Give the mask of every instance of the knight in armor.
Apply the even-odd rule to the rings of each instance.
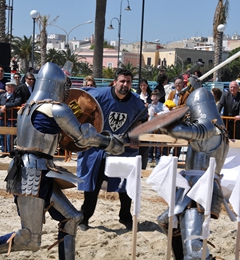
[[[211,206],[211,217],[215,219],[219,217],[223,197],[220,185],[220,172],[224,163],[229,147],[229,141],[224,124],[217,110],[213,96],[210,91],[203,88],[198,88],[191,93],[187,100],[186,106],[189,106],[190,116],[188,121],[175,122],[163,128],[165,132],[175,138],[180,138],[189,141],[189,144],[186,156],[186,171],[182,174],[188,181],[191,188],[208,168],[210,157],[214,157],[216,161],[215,177],[214,181],[213,194]],[[187,237],[201,234],[202,224],[204,220],[204,211],[203,207],[186,196],[182,199],[184,189],[180,188],[176,192],[176,203],[174,213],[178,218],[179,222],[178,228],[173,230],[172,245],[173,253],[176,260],[199,260],[202,256],[202,241],[199,239],[188,240],[184,242]],[[168,232],[168,210],[159,216],[157,220],[159,225],[166,235]],[[207,259],[212,259],[208,249],[207,249]]]
[[[6,179],[7,185],[7,191],[15,195],[15,199],[20,217],[21,221],[21,229],[15,232],[10,237],[10,234],[6,235],[7,242],[0,245],[0,253],[5,253],[9,250],[14,251],[28,250],[34,252],[39,250],[41,244],[42,228],[44,217],[44,212],[47,210],[53,219],[59,221],[58,244],[59,260],[66,260],[75,260],[75,238],[78,225],[83,218],[82,212],[77,210],[69,201],[60,189],[64,182],[70,184],[74,179],[80,179],[66,170],[56,167],[53,162],[53,157],[58,145],[61,131],[70,136],[77,146],[82,148],[89,147],[100,147],[106,151],[113,154],[118,154],[122,153],[124,149],[122,143],[112,135],[100,134],[96,130],[90,123],[80,124],[69,106],[64,103],[69,93],[71,85],[71,81],[57,65],[53,63],[46,63],[39,72],[34,90],[25,106],[18,112],[17,125],[17,149],[12,152],[13,160],[11,161]],[[6,241],[4,238],[0,241]]]

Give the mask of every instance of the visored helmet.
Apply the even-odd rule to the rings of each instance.
[[[29,103],[32,100],[37,101],[46,99],[50,99],[54,101],[63,102],[65,101],[67,97],[67,93],[69,93],[69,90],[71,86],[71,80],[68,78],[66,76],[60,67],[54,63],[48,62],[41,68],[37,76],[37,77],[33,92],[29,99]]]
[[[213,96],[211,92],[206,89],[202,87],[195,90],[190,94],[187,100],[186,105],[189,106],[190,110],[190,121],[193,122],[196,120],[205,119],[212,120],[216,119],[218,125],[223,125],[223,122],[219,113],[217,109],[215,101]]]

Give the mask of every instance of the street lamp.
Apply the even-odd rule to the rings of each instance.
[[[8,11],[8,34],[9,34],[11,38],[10,38],[12,41],[12,33],[13,17],[13,0],[9,0],[9,3],[6,7],[6,8]]]
[[[217,56],[214,57],[218,59],[214,62],[215,67],[216,66],[219,65],[222,61],[223,42],[223,34],[225,30],[225,25],[223,24],[219,24],[217,28],[218,32],[217,38],[218,36],[217,42],[217,46],[215,47],[215,51],[218,51]],[[221,71],[220,69],[216,71],[215,70],[213,78],[216,80],[214,81],[221,81]]]
[[[117,65],[119,68],[120,62],[120,52],[121,36],[121,25],[122,9],[122,1],[124,0],[121,0],[120,5],[120,14],[119,19],[115,17],[113,18],[112,19],[109,26],[108,25],[107,29],[114,29],[112,25],[112,20],[116,19],[118,22],[118,58]],[[127,0],[128,2],[128,6],[124,9],[127,11],[131,11],[131,9],[129,4],[129,0]]]
[[[40,17],[39,16],[39,12],[35,10],[32,10],[30,13],[30,15],[33,20],[33,33],[32,48],[32,57],[31,64],[32,62],[32,67],[34,67],[34,49],[35,33],[35,26],[36,18]]]
[[[69,40],[69,36],[72,31],[80,26],[85,25],[83,24],[88,24],[92,23],[92,20],[89,20],[89,21],[79,24],[74,27],[68,32],[63,28],[57,25],[51,24],[48,25],[54,26],[60,29],[65,32],[66,36],[66,46],[68,50],[69,48],[69,43],[68,45]]]
[[[118,45],[117,60],[117,67],[119,67],[120,63],[119,65],[120,61],[119,63],[120,56],[119,58],[120,54],[120,49],[121,37],[120,26],[121,28],[120,20],[118,18],[114,17],[113,19],[112,17],[110,24],[107,28],[108,29],[112,29],[110,30],[114,29],[113,24],[112,26],[112,22],[114,19],[118,21]]]

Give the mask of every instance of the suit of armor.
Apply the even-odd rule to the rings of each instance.
[[[218,218],[223,198],[219,183],[217,180],[226,157],[229,147],[227,134],[222,120],[217,110],[212,94],[207,90],[203,88],[198,88],[191,93],[186,103],[190,110],[190,122],[178,122],[168,126],[164,130],[170,135],[176,138],[181,138],[189,141],[189,145],[186,157],[186,171],[183,175],[192,187],[207,169],[209,165],[210,156],[216,158],[216,178],[214,182],[212,203],[211,208],[211,218]],[[183,189],[179,188],[176,194],[176,204],[174,212],[179,217],[180,230],[174,230],[172,244],[174,255],[177,260],[183,259],[187,260],[192,259],[196,260],[201,259],[202,251],[202,241],[199,239],[189,240],[184,243],[184,241],[188,236],[193,235],[201,234],[201,228],[203,221],[203,208],[186,196],[182,199]],[[158,217],[158,222],[163,231],[167,234],[168,218],[168,210]],[[207,259],[210,259],[209,249],[207,252]]]
[[[121,142],[112,136],[99,134],[91,124],[80,124],[69,107],[63,103],[66,99],[71,85],[69,80],[58,66],[52,63],[48,63],[43,66],[39,72],[34,91],[30,97],[26,105],[19,112],[17,122],[17,148],[14,152],[14,157],[10,165],[6,179],[7,183],[7,190],[11,193],[17,195],[16,200],[21,220],[21,224],[22,228],[15,233],[12,243],[12,251],[28,250],[35,251],[39,250],[41,243],[42,226],[44,218],[44,209],[48,210],[53,219],[60,221],[58,238],[59,240],[59,260],[75,260],[75,239],[77,227],[83,218],[82,212],[77,211],[62,192],[56,179],[48,176],[54,176],[65,181],[70,182],[75,176],[68,171],[55,167],[53,160],[53,156],[57,148],[61,131],[63,131],[73,139],[77,146],[82,147],[100,147],[111,153],[116,154],[122,153],[124,148]],[[0,246],[0,253],[4,253],[8,251],[9,243],[5,243]]]

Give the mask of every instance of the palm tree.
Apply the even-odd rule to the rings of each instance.
[[[92,65],[90,63],[86,62],[79,62],[77,65],[80,76],[83,76],[92,75]]]
[[[47,53],[47,62],[52,62],[57,64],[61,66],[62,65],[65,63],[65,59],[63,53],[61,51],[51,48],[53,49],[49,49]]]
[[[213,23],[213,38],[215,47],[214,56],[214,66],[216,66],[221,62],[222,52],[222,37],[223,33],[219,33],[217,29],[220,24],[226,24],[228,15],[229,5],[229,0],[219,0],[215,11]],[[219,70],[215,72],[214,73],[213,78],[215,81],[218,77],[218,81],[220,78],[220,72]]]
[[[159,68],[158,68],[155,66],[150,65],[150,66],[148,65],[146,65],[142,68],[141,73],[141,78],[143,78],[147,80],[153,81],[154,79],[155,81],[159,73]]]
[[[123,69],[124,69],[128,70],[132,72],[134,78],[138,73],[138,68],[133,66],[129,61],[125,66],[123,63],[120,63],[120,67]]]
[[[28,39],[24,34],[23,39],[19,37],[15,37],[13,38],[11,46],[12,50],[12,54],[17,57],[18,60],[21,59],[24,61],[24,72],[27,72],[29,68],[29,63],[31,59],[32,51],[32,37],[31,35]],[[34,44],[37,45],[38,43]]]
[[[108,68],[103,68],[103,77],[105,78],[114,79],[115,77],[116,69],[114,68],[106,67]]]
[[[40,44],[41,62],[41,66],[43,66],[47,61],[47,47],[46,49],[47,43],[47,33],[46,29],[48,25],[50,25],[57,20],[58,16],[50,22],[48,22],[50,17],[50,16],[43,15],[43,16],[40,15],[36,20],[39,25],[40,31]]]
[[[6,1],[4,0],[0,0],[0,42],[4,42],[5,40],[5,33],[6,17]]]
[[[105,22],[106,6],[107,0],[96,0],[95,22],[95,41],[94,46],[95,46],[94,50],[93,65],[93,76],[96,78],[101,78],[102,76],[102,72],[103,54],[103,50],[104,34]]]
[[[72,72],[74,74],[79,74],[80,67],[79,62],[80,60],[84,58],[84,57],[79,55],[74,52],[70,52],[72,51],[69,49],[65,50],[67,51],[61,50],[62,56],[63,54],[64,64],[67,61],[71,61],[73,63],[73,67]]]

